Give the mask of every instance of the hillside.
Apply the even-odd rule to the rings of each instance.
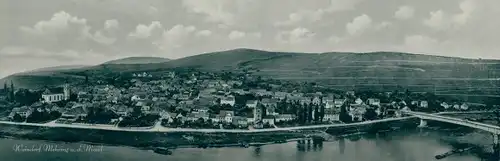
[[[168,62],[170,59],[158,57],[128,57],[126,58],[125,58],[109,61],[102,64],[144,64],[161,63]]]
[[[60,72],[60,75],[80,75],[84,73],[91,75],[102,75],[110,73],[144,71],[163,71],[175,68],[196,68],[202,70],[219,71],[226,70],[230,71],[245,70],[251,71],[255,74],[268,78],[296,81],[308,81],[322,83],[338,88],[352,89],[367,88],[374,88],[386,90],[399,86],[413,88],[417,90],[438,90],[448,92],[467,92],[471,89],[481,88],[480,92],[490,94],[499,93],[498,85],[500,85],[500,61],[496,60],[488,60],[468,59],[416,54],[388,52],[354,53],[337,52],[323,53],[300,53],[272,52],[249,49],[236,49],[192,56],[160,63],[140,64],[119,64],[107,63],[95,66],[76,69]]]

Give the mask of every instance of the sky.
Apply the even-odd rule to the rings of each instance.
[[[397,51],[469,58],[500,59],[500,18],[499,0],[265,0],[42,0],[0,0],[0,78],[13,73],[49,66],[70,65],[92,65],[119,58],[131,56],[156,56],[175,59],[209,52],[241,48],[251,48],[275,51],[316,52],[347,51],[354,52],[385,51]]]

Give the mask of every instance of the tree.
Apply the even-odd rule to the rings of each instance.
[[[377,112],[376,114],[375,109],[371,108],[368,108],[364,114],[364,115],[363,117],[367,120],[373,120],[377,119]]]
[[[57,111],[51,111],[49,114],[51,119],[56,119],[60,117],[61,117],[62,113],[61,115],[61,112]]]
[[[3,88],[5,93],[8,93],[8,90],[7,83],[4,83],[4,87]]]
[[[132,117],[136,118],[142,115],[142,112],[140,108],[138,107],[134,107],[132,112],[131,115]]]
[[[314,121],[317,122],[319,121],[320,114],[318,105],[314,105]]]
[[[346,107],[345,105],[341,107],[341,110],[339,116],[339,120],[345,123],[348,123],[352,121],[352,120],[351,116],[347,113]]]
[[[324,118],[325,112],[325,105],[321,105],[320,108],[319,117],[319,121],[322,122]]]
[[[14,96],[15,90],[14,85],[12,81],[11,80],[11,85],[9,97],[12,102],[15,101],[15,94]]]
[[[16,122],[23,122],[24,120],[24,118],[20,115],[16,113],[13,117],[13,121]]]

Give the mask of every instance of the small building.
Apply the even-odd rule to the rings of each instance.
[[[291,114],[282,114],[275,116],[276,119],[274,120],[278,122],[283,121],[290,121],[295,119],[296,117],[295,115]]]
[[[322,121],[338,121],[339,119],[339,115],[340,111],[335,109],[325,109],[324,120]]]
[[[227,123],[231,123],[233,122],[234,112],[235,111],[231,111],[221,110],[218,116],[219,116],[218,121],[221,122]]]
[[[248,126],[248,122],[247,118],[239,116],[234,116],[232,120],[232,124],[234,125],[241,126]]]
[[[312,103],[315,105],[320,105],[322,101],[321,102],[321,98],[317,97],[315,97],[312,99]]]
[[[273,107],[277,106],[277,104],[278,100],[274,99],[273,99],[266,98],[262,99],[260,103],[264,106],[267,107]]]
[[[249,100],[246,102],[246,106],[250,108],[254,108],[257,107],[258,101],[256,100]]]
[[[463,103],[460,107],[461,110],[468,110],[469,109],[469,105],[467,103]]]
[[[449,109],[451,107],[448,103],[444,102],[443,102],[440,104],[442,108],[443,107],[445,109]]]
[[[9,113],[9,118],[11,118],[11,119],[17,114],[24,118],[26,118],[32,113],[32,109],[27,106],[23,106],[18,108],[13,108],[10,114]]]
[[[346,99],[335,99],[334,102],[334,106],[337,108],[339,108],[343,106],[346,101]]]
[[[267,123],[271,125],[274,125],[275,121],[275,117],[273,116],[265,116],[262,120],[262,121],[264,124]]]
[[[357,98],[355,101],[356,106],[357,105],[359,105],[363,104],[363,100],[361,98]]]
[[[124,117],[129,115],[129,114],[132,110],[126,106],[122,105],[121,106],[117,106],[113,108],[113,111],[118,115]]]
[[[79,119],[85,118],[87,115],[87,113],[84,106],[80,105],[76,105],[70,109],[62,113],[62,114],[61,118],[69,120],[74,120],[72,121]]]
[[[380,99],[370,98],[367,100],[368,105],[376,106],[380,106]]]
[[[226,104],[232,106],[236,105],[235,104],[235,97],[233,96],[229,96],[222,98],[220,104],[222,105]]]
[[[429,105],[427,101],[421,101],[419,105],[420,108],[428,108]]]

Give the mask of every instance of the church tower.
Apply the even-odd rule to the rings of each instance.
[[[64,100],[69,100],[70,98],[70,92],[69,85],[67,82],[65,85],[64,83],[64,88],[63,93],[64,91],[63,95],[64,93]]]

